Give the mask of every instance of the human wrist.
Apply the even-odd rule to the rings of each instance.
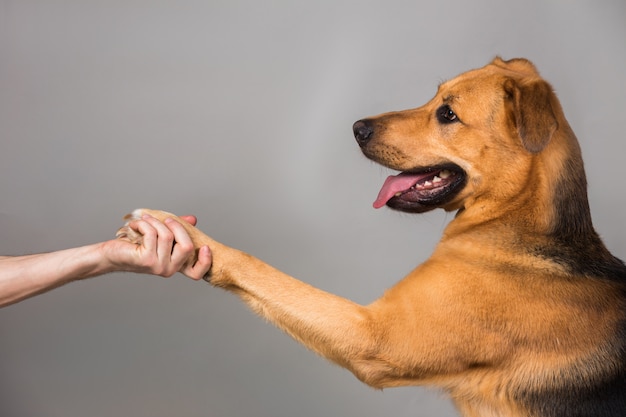
[[[112,251],[107,241],[94,244],[83,247],[85,251],[83,258],[85,262],[84,268],[85,268],[82,274],[80,274],[81,278],[88,278],[93,276],[100,275],[121,270],[123,268],[118,263],[114,262],[114,257]]]

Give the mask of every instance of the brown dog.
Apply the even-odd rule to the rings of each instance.
[[[252,309],[319,354],[350,370],[362,381],[376,388],[428,384],[447,390],[464,416],[626,416],[626,267],[605,248],[592,226],[586,191],[586,181],[578,143],[549,84],[542,79],[529,61],[521,59],[506,61],[496,58],[491,64],[441,84],[435,97],[422,107],[361,120],[354,124],[354,134],[365,156],[402,173],[387,179],[374,205],[418,213],[439,207],[457,212],[431,257],[371,305],[363,306],[322,291],[293,278],[251,256],[214,241],[183,221],[197,246],[208,244],[214,257],[209,282],[238,294]],[[162,220],[172,214],[149,210],[136,210],[129,219],[148,213]],[[121,237],[137,242],[142,238],[124,226],[119,232]]]

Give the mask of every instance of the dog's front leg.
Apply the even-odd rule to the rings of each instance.
[[[140,209],[127,216],[129,220],[140,218],[143,213],[148,214],[162,221],[169,217],[176,219],[186,228],[197,248],[207,244],[212,251],[213,263],[208,280],[211,284],[236,293],[256,312],[320,355],[348,369],[364,382],[375,387],[404,385],[420,376],[407,362],[405,352],[395,352],[387,341],[391,338],[405,338],[406,335],[390,335],[398,333],[390,323],[399,317],[385,317],[384,309],[361,306],[351,301],[320,290],[287,275],[252,256],[214,241],[194,227],[169,213],[144,209]],[[124,226],[118,234],[123,238],[137,242],[142,237]]]
[[[210,247],[217,249],[214,253],[214,263],[209,280],[211,284],[235,292],[256,312],[317,353],[353,371],[361,378],[366,378],[359,369],[359,362],[374,354],[374,350],[378,343],[379,332],[368,309],[348,300],[323,291],[289,276],[257,259],[242,252],[222,246],[217,246],[213,243]],[[223,264],[224,255],[228,256],[227,264]]]

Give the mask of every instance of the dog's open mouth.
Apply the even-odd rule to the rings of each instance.
[[[465,185],[466,175],[461,168],[453,164],[401,173],[397,175],[388,177],[382,187],[376,200],[373,204],[374,208],[380,208],[386,205],[394,209],[410,212],[422,212],[430,210],[449,202]]]

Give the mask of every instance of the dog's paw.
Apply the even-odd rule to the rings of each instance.
[[[192,266],[197,263],[200,249],[204,246],[209,246],[212,250],[220,246],[218,243],[212,240],[187,221],[171,213],[165,211],[142,208],[134,210],[133,212],[124,216],[125,224],[116,232],[116,238],[140,245],[143,244],[143,235],[130,227],[131,222],[143,219],[146,215],[155,219],[161,222],[165,222],[169,219],[176,221],[184,228],[193,244],[194,249],[186,263],[187,266]],[[208,282],[210,277],[206,276],[203,278]],[[175,246],[178,243],[174,242]]]
[[[116,233],[116,238],[140,245],[143,241],[143,236],[139,233],[129,227],[129,223],[135,220],[138,220],[142,218],[143,213],[142,209],[135,209],[132,213],[128,214],[123,218],[126,222]]]

